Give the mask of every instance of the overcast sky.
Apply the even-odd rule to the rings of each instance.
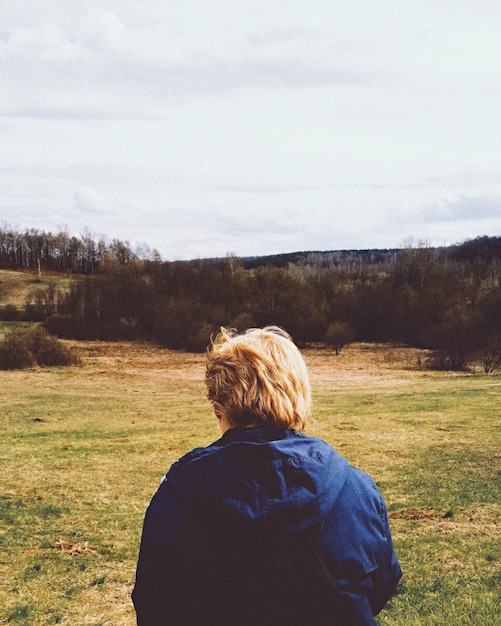
[[[0,221],[22,230],[32,227],[48,231],[63,228],[76,235],[89,232],[156,248],[165,260],[236,254],[241,256],[305,250],[396,247],[411,240],[441,246],[481,235],[501,235],[501,2],[497,0],[308,0],[197,0],[94,0],[0,0]]]

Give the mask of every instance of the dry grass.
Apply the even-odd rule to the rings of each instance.
[[[47,288],[50,284],[54,284],[58,289],[65,290],[69,288],[70,281],[80,278],[75,275],[65,274],[58,272],[43,272],[40,276],[36,270],[17,271],[7,270],[0,270],[0,305],[10,304],[19,309],[23,308],[26,299],[29,294],[39,289]]]
[[[10,624],[45,624],[133,626],[135,617],[129,600],[144,508],[162,475],[176,458],[194,446],[207,444],[219,435],[203,386],[204,356],[168,351],[152,344],[131,343],[73,342],[83,362],[79,367],[0,372],[0,425],[2,432],[0,459],[3,472],[1,499],[3,520],[0,524],[0,606],[7,607],[0,619]],[[416,368],[420,352],[402,347],[356,344],[336,356],[329,350],[305,350],[305,356],[312,376],[315,410],[308,432],[326,438],[351,462],[372,474],[387,500],[396,548],[406,574],[400,592],[379,619],[381,624],[495,624],[497,585],[500,573],[499,534],[499,421],[496,407],[500,407],[501,376],[428,372]]]
[[[0,270],[0,304],[11,304],[17,307],[22,307],[26,296],[30,289],[34,287],[36,283],[36,278],[35,274],[28,274],[16,271]]]

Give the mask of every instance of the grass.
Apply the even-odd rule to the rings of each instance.
[[[120,343],[107,345],[96,342],[76,345],[83,362],[79,367],[0,372],[0,466],[3,470],[0,492],[0,608],[0,622],[15,626],[51,624],[132,626],[135,622],[130,597],[143,514],[154,489],[171,463],[187,450],[218,438],[218,431],[203,389],[203,356],[170,352],[150,345]],[[379,625],[495,625],[499,623],[501,559],[500,540],[500,435],[501,375],[433,373],[412,368],[417,359],[414,350],[356,344],[336,357],[331,351],[305,351],[314,389],[315,412],[308,432],[326,438],[353,464],[372,474],[387,501],[396,550],[405,573],[397,593],[378,618]]]
[[[39,289],[45,289],[51,284],[63,291],[67,290],[72,280],[75,280],[78,276],[59,272],[41,273],[40,276],[36,270],[17,271],[1,269],[0,272],[0,305],[10,304],[19,309],[23,308],[27,296]]]

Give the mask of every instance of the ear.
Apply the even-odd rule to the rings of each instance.
[[[231,426],[227,419],[226,414],[222,407],[216,404],[213,406],[214,414],[218,420],[218,424],[222,434],[223,434],[232,427]]]
[[[213,403],[213,410],[216,417],[219,421],[223,419],[225,419],[225,413],[223,409],[220,404],[216,403]]]
[[[215,415],[218,420],[220,420],[222,419],[224,415],[222,411],[217,406],[213,406],[213,410]]]

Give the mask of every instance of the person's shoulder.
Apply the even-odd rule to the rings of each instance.
[[[218,450],[215,446],[218,442],[214,442],[206,446],[202,446],[196,447],[187,452],[183,455],[175,462],[172,465],[169,472],[173,471],[178,470],[189,465],[194,462],[205,457],[210,456]]]
[[[283,453],[287,456],[301,458],[301,457],[313,459],[317,458],[321,460],[337,454],[333,447],[327,442],[321,438],[291,429],[284,429],[279,437],[271,439],[270,443],[273,448]]]
[[[340,454],[337,451],[330,443],[320,437],[300,432],[296,432],[294,431],[301,448],[309,456],[317,456],[322,459],[330,459],[331,461],[335,460],[339,464],[348,465],[348,461]]]
[[[378,490],[375,481],[370,474],[363,470],[359,468],[349,464],[349,470],[351,479],[357,482],[365,487],[370,490]]]
[[[384,518],[385,505],[383,497],[374,479],[366,472],[349,464],[342,496],[347,499],[352,503],[355,501],[362,507],[368,507],[367,510],[372,510],[377,513],[378,517]]]
[[[328,450],[336,452],[333,446],[325,440],[317,436],[293,430],[287,430],[286,432],[287,436],[293,440],[300,442],[313,448],[317,448],[323,450]]]

